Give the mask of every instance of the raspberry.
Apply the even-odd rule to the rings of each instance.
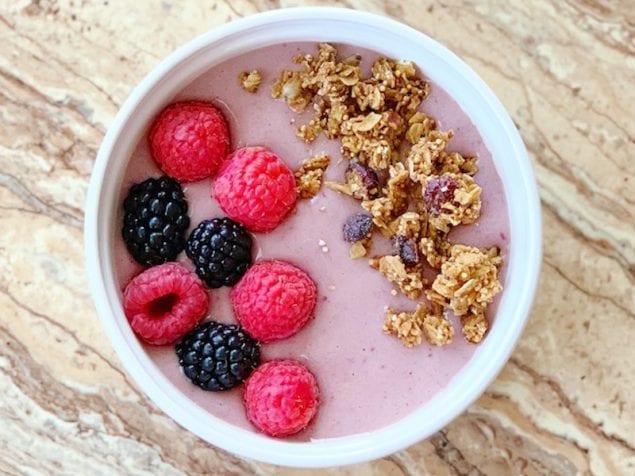
[[[298,332],[313,316],[316,303],[316,285],[305,272],[291,264],[283,261],[272,260],[258,262],[251,267],[230,293],[231,300],[237,319],[251,336],[263,342],[270,342],[287,338]]]
[[[124,312],[134,332],[150,345],[162,345],[172,343],[189,331],[207,314],[209,299],[203,284],[196,275],[177,263],[166,263],[148,269],[135,277],[130,281],[123,292]]]
[[[142,265],[149,266],[160,264],[169,261],[174,261],[185,246],[185,234],[190,222],[187,214],[188,204],[179,183],[170,177],[161,177],[157,179],[151,178],[132,186],[124,201],[124,223],[122,229],[122,235],[128,250],[134,259]]]
[[[204,220],[193,230],[187,242],[186,253],[195,265],[197,274],[210,288],[218,288],[222,286],[233,286],[243,275],[251,265],[252,261],[251,251],[252,247],[252,238],[243,226],[228,218],[215,218],[210,220]]]
[[[213,196],[227,215],[241,223],[251,231],[260,232],[271,231],[279,225],[294,207],[297,197],[294,174],[279,157],[264,147],[245,147],[234,152],[223,165],[214,182],[213,189]]]
[[[450,176],[443,175],[441,176],[433,176],[428,181],[423,195],[423,199],[427,212],[434,217],[439,216],[445,204],[454,200],[454,191],[458,188],[458,184],[456,180]]]
[[[217,171],[229,152],[230,142],[228,126],[225,117],[213,104],[200,101],[191,101],[174,103],[163,110],[156,118],[150,130],[149,140],[152,157],[164,173],[181,181],[186,182],[196,181],[214,175]]]
[[[315,376],[300,362],[292,360],[274,360],[264,364],[254,371],[245,384],[244,398],[247,417],[259,430],[271,436],[280,437],[292,435],[306,428],[317,412],[319,404],[319,389]]]
[[[373,224],[372,217],[371,215],[364,213],[357,213],[350,216],[345,222],[343,226],[343,236],[345,241],[350,242],[356,242],[368,237],[371,232]]]
[[[231,389],[243,382],[258,365],[260,361],[260,345],[236,325],[227,325],[212,321],[208,321],[201,324],[189,333],[176,345],[175,350],[184,374],[196,385],[205,390],[219,391]]]

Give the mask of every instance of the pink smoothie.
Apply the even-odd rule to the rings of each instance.
[[[361,211],[359,202],[324,188],[314,199],[299,201],[295,212],[271,234],[255,234],[255,259],[286,259],[305,269],[317,283],[319,296],[315,319],[296,335],[282,342],[262,346],[263,359],[292,358],[304,361],[316,375],[321,389],[322,403],[315,422],[294,438],[301,440],[336,437],[371,431],[406,417],[440,391],[470,359],[476,347],[463,341],[458,320],[451,316],[457,332],[452,345],[439,348],[424,344],[408,350],[396,339],[382,333],[383,316],[386,306],[413,311],[417,304],[401,296],[391,296],[392,284],[369,266],[366,259],[352,260],[348,257],[349,245],[342,240],[342,224],[352,213]],[[230,123],[233,147],[262,144],[275,152],[294,170],[302,161],[317,153],[328,153],[335,159],[327,171],[327,180],[342,181],[345,164],[339,153],[339,142],[321,138],[307,145],[295,136],[296,126],[306,119],[290,111],[285,102],[270,98],[270,85],[282,68],[296,68],[289,59],[299,52],[316,52],[316,45],[295,43],[273,46],[254,51],[214,67],[187,86],[174,100],[196,99],[211,100],[223,109]],[[456,241],[477,246],[499,245],[505,254],[509,237],[508,213],[501,181],[494,167],[491,156],[476,128],[458,105],[437,85],[433,83],[431,94],[421,109],[437,119],[440,129],[453,129],[455,133],[450,149],[478,157],[479,171],[475,178],[483,189],[481,218],[473,225],[455,230],[451,236]],[[241,388],[222,393],[206,392],[191,384],[182,374],[172,346],[160,347],[146,346],[148,355],[171,382],[197,405],[216,416],[243,428],[252,429],[244,414]],[[183,186],[190,206],[191,230],[202,220],[224,215],[210,197],[211,179]],[[132,184],[161,174],[149,154],[145,135],[130,160],[121,189],[121,202]],[[116,272],[121,288],[142,269],[129,255],[121,238],[118,225],[114,239]],[[226,288],[210,291],[210,318],[227,323],[235,323]],[[240,71],[259,69],[265,78],[257,95],[242,90],[237,79]],[[360,53],[367,68],[378,55],[362,49],[338,45],[341,56]],[[179,261],[194,269],[183,252]],[[490,320],[494,317],[496,302],[489,308]],[[322,251],[321,240],[327,244],[328,252]]]

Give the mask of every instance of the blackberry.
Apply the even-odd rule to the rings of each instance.
[[[185,233],[189,225],[188,206],[181,187],[179,183],[173,179],[165,176],[157,179],[151,178],[132,186],[123,203],[124,213],[122,236],[130,253],[137,262],[148,267],[175,260],[177,256],[185,247]]]
[[[252,261],[251,251],[252,245],[252,237],[242,225],[228,218],[214,218],[200,223],[192,232],[187,241],[186,253],[195,265],[197,275],[211,288],[218,288],[222,286],[231,286],[237,283],[251,265]]]
[[[201,324],[184,336],[175,348],[179,363],[186,377],[203,390],[219,391],[231,389],[244,381],[258,365],[260,361],[260,347],[258,342],[254,340],[239,326],[222,324],[214,321],[208,321]]]

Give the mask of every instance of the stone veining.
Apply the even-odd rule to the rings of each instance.
[[[235,0],[203,2],[136,2],[134,7],[122,0],[100,2],[35,0],[4,3],[0,8],[0,32],[4,43],[0,57],[0,244],[0,388],[0,433],[8,444],[0,456],[0,472],[8,474],[78,474],[93,471],[100,474],[392,474],[631,474],[635,472],[635,412],[632,334],[635,303],[635,124],[632,120],[635,20],[630,0],[550,0],[463,2],[456,0],[409,2],[369,0]],[[242,460],[214,448],[179,427],[152,404],[123,371],[99,325],[88,293],[81,232],[86,187],[97,148],[110,121],[135,84],[165,55],[194,36],[234,18],[272,8],[312,4],[357,8],[394,16],[440,40],[468,61],[498,94],[518,126],[535,165],[542,198],[545,230],[545,262],[532,318],[510,362],[488,391],[454,422],[428,440],[382,460],[324,472],[291,470]]]

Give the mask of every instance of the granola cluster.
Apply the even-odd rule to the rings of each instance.
[[[485,315],[486,307],[502,289],[498,276],[498,268],[502,262],[499,249],[495,247],[485,250],[459,244],[450,246],[449,258],[441,265],[441,273],[437,275],[431,286],[426,292],[427,297],[430,301],[452,310],[454,314],[461,317],[465,337],[471,342],[477,343],[481,341],[487,329],[488,324]]]
[[[273,84],[271,96],[284,100],[293,111],[302,112],[312,107],[313,117],[297,129],[298,136],[310,144],[322,133],[328,138],[340,140],[342,156],[349,162],[342,182],[324,182],[330,189],[358,200],[372,221],[373,230],[392,241],[394,254],[370,257],[369,264],[397,286],[401,293],[415,301],[427,297],[430,306],[419,304],[415,312],[388,310],[385,317],[384,331],[397,337],[408,347],[418,345],[424,339],[434,345],[448,344],[453,339],[454,329],[444,314],[447,310],[460,317],[464,336],[470,342],[480,342],[487,331],[486,307],[501,289],[497,271],[502,262],[498,249],[485,250],[451,243],[447,237],[454,226],[472,224],[479,218],[481,207],[481,188],[472,177],[477,173],[476,159],[447,149],[454,132],[438,130],[436,120],[418,109],[429,93],[429,84],[419,76],[413,62],[381,58],[375,61],[368,76],[362,73],[359,54],[338,60],[336,48],[323,42],[315,55],[297,55],[293,61],[301,67],[297,70],[284,70]],[[318,159],[317,166],[307,161],[296,174],[300,196],[311,197],[320,189],[324,172]],[[366,236],[351,245],[350,257],[355,259],[368,255],[372,239]],[[432,281],[423,277],[431,268],[439,274]]]
[[[383,331],[400,339],[406,347],[412,347],[420,344],[423,338],[432,345],[439,346],[449,344],[452,340],[454,333],[454,329],[449,321],[444,316],[441,306],[432,305],[430,309],[420,303],[414,312],[406,312],[389,309],[385,312]]]
[[[402,293],[411,299],[418,299],[422,293],[426,282],[418,269],[409,270],[401,257],[394,255],[388,255],[378,258],[374,258],[370,260],[370,265],[381,272],[388,280],[398,285]]]
[[[262,81],[262,77],[261,73],[257,70],[253,70],[249,72],[245,71],[240,73],[239,78],[240,83],[242,88],[247,92],[252,93],[256,93]]]
[[[330,163],[330,157],[325,154],[319,154],[304,161],[299,169],[295,172],[297,195],[302,199],[309,199],[315,197],[321,188],[325,172]]]
[[[293,111],[302,112],[312,103],[314,111],[313,119],[298,128],[298,135],[307,142],[313,142],[321,133],[331,139],[337,138],[341,139],[341,151],[345,158],[354,159],[377,170],[385,170],[398,159],[400,146],[409,127],[409,122],[429,92],[429,84],[418,77],[413,63],[405,61],[396,62],[386,58],[379,59],[372,65],[371,76],[363,78],[360,66],[361,58],[358,54],[338,61],[336,49],[331,44],[321,43],[316,57],[309,54],[296,56],[293,61],[303,67],[296,71],[284,70],[272,87],[272,97],[284,99]]]
[[[428,215],[428,221],[433,228],[446,233],[454,226],[474,223],[480,215],[481,203],[480,199],[481,189],[470,175],[464,174],[447,173],[439,176],[430,176],[426,178],[423,199]]]

